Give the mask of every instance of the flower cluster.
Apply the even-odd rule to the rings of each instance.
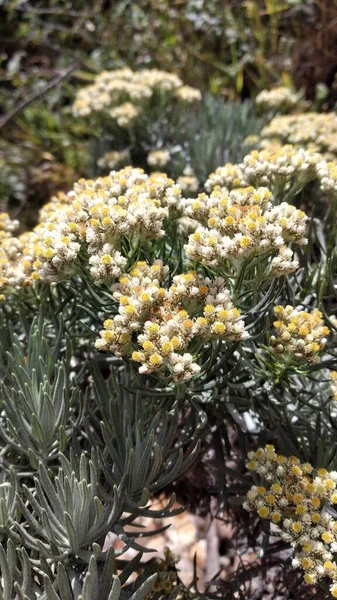
[[[317,151],[328,155],[330,159],[337,155],[337,144],[336,140],[337,128],[337,116],[336,112],[324,113],[307,112],[291,115],[284,115],[275,117],[262,131],[262,137],[278,139],[283,143],[288,143],[304,147],[312,147]]]
[[[121,128],[129,127],[145,109],[149,102],[153,102],[158,93],[168,101],[175,97],[179,102],[187,104],[201,100],[200,91],[185,85],[176,75],[155,69],[145,69],[136,73],[128,68],[111,71],[104,71],[97,75],[95,82],[79,91],[73,106],[73,112],[75,116],[87,116],[93,114],[102,115],[114,119]]]
[[[274,312],[277,318],[273,323],[276,333],[269,338],[270,348],[275,354],[285,355],[286,353],[297,360],[303,360],[313,363],[318,363],[320,359],[319,354],[325,347],[330,330],[324,324],[322,313],[316,309],[310,313],[306,311],[296,309],[290,305],[284,307],[279,305],[274,308]]]
[[[22,258],[21,264],[18,264],[16,259],[19,252],[22,253],[22,245],[18,238],[6,237],[5,238],[6,232],[2,230],[1,233],[5,234],[0,243],[0,300],[3,300],[5,296],[3,292],[11,291],[17,287],[22,286],[26,278],[24,265],[25,257]],[[28,259],[28,263],[30,267],[30,263]]]
[[[163,227],[164,221],[169,215],[169,211],[179,214],[181,201],[181,191],[170,178],[163,174],[153,178],[149,177],[140,169],[128,167],[118,172],[112,171],[109,176],[91,180],[80,180],[68,194],[60,194],[44,207],[40,214],[40,222],[33,231],[16,238],[9,238],[2,241],[0,249],[0,280],[2,287],[20,287],[24,281],[30,282],[39,278],[56,281],[69,277],[79,269],[89,270],[92,277],[99,282],[120,276],[125,268],[127,260],[121,253],[121,244],[123,237],[127,235],[129,244],[138,244],[147,239],[162,237],[165,233]]]
[[[289,112],[297,106],[299,101],[298,95],[288,88],[283,86],[279,86],[269,90],[262,90],[257,96],[255,100],[256,106],[260,111],[275,111],[283,113]]]
[[[183,173],[182,175],[177,178],[177,184],[185,195],[192,194],[197,192],[199,188],[199,182],[197,178],[193,173],[191,174]]]
[[[326,504],[337,504],[337,471],[328,472],[325,468],[315,470],[310,463],[301,463],[296,456],[287,457],[277,454],[272,444],[248,454],[247,468],[261,479],[260,485],[253,485],[247,495],[247,500],[244,505],[245,509],[256,511],[261,518],[270,520],[281,528],[281,537],[294,548],[293,566],[303,568],[305,583],[312,584],[323,578],[330,580],[330,592],[333,597],[337,599],[337,562],[335,558],[337,551],[337,523],[325,509]]]
[[[321,156],[316,152],[302,148],[297,148],[291,145],[286,145],[262,150],[253,150],[251,153],[244,157],[243,162],[240,166],[243,176],[248,183],[255,186],[259,186],[264,185],[276,191],[287,191],[291,185],[299,190],[307,183],[316,178],[317,174],[316,166],[321,160]]]
[[[197,89],[187,85],[184,85],[177,89],[177,90],[175,94],[175,97],[182,102],[187,104],[192,103],[198,102],[201,100],[202,96],[200,90]]]
[[[132,360],[141,364],[139,373],[169,372],[175,381],[186,381],[201,370],[195,359],[199,345],[213,339],[232,341],[239,341],[247,337],[239,311],[233,305],[228,291],[222,278],[217,278],[213,281],[207,278],[204,279],[194,271],[174,276],[172,285],[167,289],[161,285],[168,275],[168,268],[159,260],[150,266],[145,262],[138,262],[130,272],[121,276],[118,283],[113,286],[113,295],[118,304],[118,314],[104,322],[104,327],[96,344],[96,349],[112,351],[117,356],[131,355]]]
[[[169,151],[165,150],[154,150],[149,153],[147,157],[147,162],[150,167],[164,167],[168,163],[170,159],[170,155]]]
[[[330,374],[331,383],[330,388],[331,395],[333,400],[337,401],[337,371],[331,371]]]
[[[317,168],[317,173],[320,183],[321,190],[325,193],[332,196],[337,196],[337,163],[332,161],[327,162],[323,160],[318,163]]]
[[[9,217],[8,213],[2,212],[4,213],[0,213],[0,241],[11,236],[12,232],[16,230],[18,228],[19,224],[18,220],[13,220]]]
[[[292,252],[287,246],[288,241],[294,241],[300,244],[306,243],[305,237],[305,230],[307,217],[304,212],[285,202],[274,208],[271,203],[272,193],[266,188],[258,188],[249,187],[230,191],[216,188],[210,195],[201,194],[195,199],[186,200],[185,214],[200,224],[196,231],[190,235],[185,250],[187,254],[191,259],[202,262],[207,265],[216,266],[228,258],[235,260],[253,253],[263,254],[276,251],[280,254],[271,262],[271,269],[275,275],[295,271],[298,267],[297,261],[292,261]]]
[[[239,187],[245,187],[247,183],[244,178],[243,173],[239,165],[236,165],[231,163],[227,163],[222,167],[220,167],[215,170],[215,172],[210,174],[205,184],[205,188],[208,193],[211,193],[216,187],[225,188],[231,189]]]
[[[131,163],[131,158],[130,154],[128,150],[124,150],[120,151],[112,151],[107,153],[100,158],[97,162],[98,167],[102,170],[110,171],[116,169],[117,167],[121,168],[123,166]]]

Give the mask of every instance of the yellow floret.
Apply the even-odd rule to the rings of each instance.
[[[330,571],[334,569],[335,567],[334,563],[330,560],[326,560],[328,561],[325,561],[323,566],[326,571]]]
[[[226,325],[220,322],[216,322],[212,327],[213,331],[217,334],[219,335],[223,334],[226,330]]]
[[[106,254],[102,256],[101,259],[102,264],[106,265],[110,265],[112,261],[112,257],[110,255]]]
[[[304,576],[304,579],[305,583],[313,585],[316,581],[316,579],[314,575],[310,573],[306,573]]]
[[[311,559],[306,557],[304,557],[303,559],[302,557],[301,564],[302,568],[306,570],[311,568],[313,564]]]
[[[145,303],[149,302],[150,300],[150,295],[147,293],[145,292],[140,295],[140,297],[141,301]]]
[[[332,536],[331,532],[325,531],[321,536],[321,537],[324,542],[329,544],[330,543],[333,541],[333,534]]]
[[[301,532],[303,527],[301,523],[298,521],[297,521],[292,524],[292,528],[295,533],[299,533]]]
[[[199,232],[195,232],[192,236],[193,241],[198,242],[200,242],[202,238],[201,233]]]
[[[180,347],[181,343],[178,337],[174,336],[171,340],[171,343],[174,349],[178,349]]]
[[[155,353],[150,357],[149,361],[152,366],[159,366],[162,364],[163,360],[161,356],[157,353]]]
[[[123,332],[122,334],[121,332],[120,339],[119,337],[121,343],[123,344],[127,343],[130,339],[130,334],[127,332]]]
[[[240,246],[243,247],[249,247],[251,243],[251,238],[250,238],[247,236],[243,236],[240,240]]]
[[[111,319],[106,319],[103,324],[106,329],[108,329],[112,327],[113,325],[113,320]]]
[[[280,522],[281,520],[281,514],[277,512],[273,512],[271,515],[271,518],[272,522],[276,524]]]
[[[262,507],[258,509],[258,515],[262,518],[267,518],[269,515],[269,509],[266,507]]]
[[[148,340],[145,340],[142,345],[144,350],[147,352],[153,351],[154,347],[154,346],[152,342]]]
[[[125,312],[127,315],[131,315],[135,313],[136,311],[135,306],[131,305],[127,305],[125,308]]]
[[[54,252],[52,248],[47,248],[44,253],[44,257],[47,259],[51,259],[54,255]]]
[[[150,323],[146,328],[146,329],[149,333],[153,334],[157,333],[159,329],[159,325],[156,323]]]
[[[247,468],[250,470],[255,470],[255,469],[257,465],[256,461],[249,461],[247,465]]]
[[[321,517],[320,513],[316,512],[314,512],[311,517],[312,522],[316,524],[320,523],[321,519]]]
[[[103,339],[107,341],[111,341],[114,337],[114,332],[110,330],[107,330],[102,333],[102,335]]]
[[[168,354],[172,352],[174,348],[172,343],[170,342],[163,342],[161,345],[162,351],[166,354]]]
[[[215,310],[215,307],[212,305],[206,305],[204,309],[204,313],[208,314],[212,314]]]

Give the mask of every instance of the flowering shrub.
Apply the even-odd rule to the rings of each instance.
[[[249,452],[247,466],[265,485],[254,485],[247,494],[247,501],[244,507],[248,510],[256,510],[262,519],[269,519],[280,528],[282,538],[294,548],[293,566],[302,568],[304,572],[304,581],[309,584],[313,584],[323,577],[329,581],[329,589],[332,597],[337,598],[337,564],[334,558],[337,548],[337,521],[328,513],[327,506],[337,504],[337,472],[322,468],[316,469],[309,463],[302,464],[297,457],[278,455],[272,445],[268,445],[264,448],[260,448],[255,452]]]
[[[142,531],[142,519],[166,519],[182,512],[171,490],[176,490],[182,503],[193,503],[195,491],[183,477],[194,464],[197,473],[207,470],[208,486],[202,487],[197,476],[197,495],[208,508],[213,496],[218,500],[218,514],[236,516],[230,502],[240,503],[262,520],[263,533],[279,535],[294,549],[293,566],[303,571],[305,584],[320,585],[334,596],[337,588],[334,506],[337,498],[336,451],[334,447],[337,349],[336,252],[336,164],[310,147],[282,144],[248,152],[236,162],[226,163],[205,178],[204,189],[192,152],[176,181],[163,172],[176,160],[172,147],[156,144],[147,148],[146,161],[153,173],[126,165],[134,149],[121,146],[101,157],[100,169],[114,169],[104,176],[79,180],[68,193],[60,193],[41,208],[35,228],[21,233],[19,222],[4,213],[0,215],[1,350],[0,355],[2,413],[0,427],[3,467],[0,497],[2,595],[12,600],[17,596],[31,600],[155,600],[233,598],[244,583],[228,590],[221,576],[207,583],[204,593],[195,578],[189,587],[181,581],[176,559],[168,550],[162,559],[146,562],[141,540],[159,530]],[[176,77],[151,72],[135,79],[133,72],[122,70],[117,78],[104,73],[77,101],[77,110],[118,121],[135,110],[134,125],[154,95],[193,96]],[[159,509],[154,505],[161,490],[167,497]],[[240,462],[248,454],[247,475],[242,472]],[[254,547],[261,545],[255,531]],[[283,452],[277,454],[269,439]]]
[[[174,98],[183,103],[192,103],[201,100],[201,92],[189,86],[183,85],[182,81],[176,75],[155,69],[144,69],[138,72],[134,72],[130,69],[124,68],[113,71],[104,71],[97,75],[94,84],[82,89],[78,93],[73,106],[73,111],[75,116],[103,115],[112,118],[122,128],[129,127],[140,114],[148,109],[148,103],[158,102],[162,99],[165,103]]]
[[[256,97],[255,101],[257,109],[264,111],[268,111],[282,113],[290,112],[297,107],[299,100],[299,96],[288,88],[280,86],[270,89],[272,90],[262,90]]]
[[[309,147],[314,150],[326,155],[327,159],[332,159],[336,156],[337,150],[336,142],[337,116],[335,112],[325,113],[306,112],[292,115],[287,115],[277,116],[266,125],[261,132],[262,138],[267,139],[279,140],[283,143],[292,144],[303,147]]]
[[[276,330],[276,334],[270,337],[270,347],[272,351],[278,354],[285,354],[298,360],[304,359],[309,362],[319,362],[319,358],[318,354],[323,350],[327,341],[326,337],[330,332],[328,327],[324,325],[323,316],[321,312],[315,309],[311,314],[305,311],[299,311],[289,305],[285,307],[278,306],[273,309],[276,316],[277,320],[273,322],[273,326]]]

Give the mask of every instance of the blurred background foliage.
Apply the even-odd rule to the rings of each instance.
[[[96,135],[89,123],[72,116],[71,105],[77,90],[93,81],[95,74],[104,69],[113,69],[126,65],[135,70],[144,67],[155,67],[176,73],[186,83],[218,97],[218,103],[213,103],[214,111],[209,121],[210,99],[204,113],[200,110],[201,126],[207,120],[208,137],[216,136],[209,142],[208,155],[217,146],[220,133],[229,129],[224,122],[217,132],[215,124],[219,113],[219,103],[253,99],[260,90],[281,82],[302,89],[308,100],[314,100],[318,83],[327,85],[326,105],[332,107],[335,102],[337,91],[334,85],[337,61],[335,50],[337,35],[337,0],[112,0],[70,0],[0,0],[0,108],[0,163],[2,174],[0,186],[0,204],[15,215],[23,211],[28,225],[34,220],[35,209],[57,190],[68,189],[79,176],[89,174],[92,166],[92,138]],[[229,140],[226,136],[226,152],[212,162],[206,157],[208,172],[226,160],[238,160],[238,139],[234,128]],[[199,147],[190,152],[196,156],[196,165],[204,163]],[[259,124],[248,126],[246,134],[256,133]],[[231,123],[231,111],[219,118]],[[178,118],[176,125],[177,136],[182,131]],[[191,132],[199,128],[195,117]],[[172,174],[180,175],[176,165]]]

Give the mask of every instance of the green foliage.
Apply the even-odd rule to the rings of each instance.
[[[132,588],[127,595],[123,590],[121,581],[125,580],[124,572],[119,576],[115,575],[116,565],[113,549],[108,550],[104,563],[98,562],[96,556],[92,555],[86,572],[83,581],[78,580],[75,572],[68,572],[61,563],[58,565],[57,572],[54,576],[47,562],[43,562],[43,568],[37,568],[31,564],[27,553],[24,548],[16,549],[12,541],[8,539],[7,550],[0,543],[0,564],[3,580],[0,590],[0,596],[1,600],[66,600],[143,600],[151,588],[157,576],[153,575],[139,585],[134,592]],[[42,589],[46,590],[41,593]]]
[[[137,522],[138,517],[157,519],[173,517],[184,509],[174,507],[175,495],[160,509],[151,509],[152,496],[186,471],[195,459],[197,448],[191,435],[184,444],[189,449],[185,457],[183,445],[175,446],[178,424],[178,409],[166,413],[163,402],[155,401],[154,397],[134,399],[126,389],[122,392],[116,379],[110,377],[106,382],[95,364],[93,384],[88,400],[76,386],[71,375],[70,346],[60,323],[57,338],[41,313],[33,322],[25,337],[12,333],[10,342],[11,352],[3,357],[2,407],[4,414],[1,429],[6,459],[0,487],[0,532],[8,547],[0,546],[0,565],[3,581],[0,591],[4,599],[47,600],[111,600],[124,599],[141,600],[147,596],[156,578],[155,564],[146,568],[133,583],[125,585],[129,577],[139,566],[145,548],[138,543],[136,539],[159,533],[167,528],[144,532]],[[101,551],[107,532],[112,532],[124,543],[119,550]],[[135,559],[123,565],[121,574],[119,560],[130,547],[136,551]],[[91,407],[87,415],[83,409],[89,401]]]
[[[269,0],[228,3],[224,6],[216,0],[208,1],[193,0],[177,3],[170,0],[143,0],[136,2],[121,0],[105,3],[101,0],[88,3],[82,0],[75,3],[36,2],[32,4],[8,0],[0,5],[0,33],[4,44],[0,59],[1,103],[6,116],[15,113],[2,130],[4,134],[0,147],[0,162],[3,175],[0,188],[2,204],[24,214],[27,223],[34,222],[34,210],[59,189],[68,189],[79,176],[87,176],[91,153],[86,140],[97,133],[91,123],[80,122],[71,114],[71,104],[78,88],[91,82],[95,74],[104,69],[112,69],[125,65],[135,68],[156,67],[177,73],[185,82],[232,100],[250,96],[283,78],[287,84],[290,61],[294,46],[304,37],[304,24],[312,18],[314,8],[310,0],[277,2]],[[44,87],[72,66],[76,67],[74,71],[46,94],[42,94]],[[197,159],[197,170],[202,178],[208,174]],[[173,173],[182,169],[179,157]],[[208,156],[212,156],[213,146],[206,151]],[[28,102],[35,93],[38,98],[33,102]],[[22,101],[25,109],[16,112]],[[206,140],[201,137],[202,145],[208,145]]]
[[[165,172],[175,179],[183,173],[186,166],[191,167],[198,180],[203,183],[211,172],[221,165],[227,162],[239,162],[250,149],[250,143],[245,141],[248,136],[258,135],[264,125],[264,119],[255,115],[253,104],[249,101],[241,103],[229,102],[224,103],[221,99],[206,95],[197,106],[183,111],[173,110],[169,105],[159,119],[155,119],[152,112],[144,115],[139,121],[136,131],[132,132],[130,139],[125,139],[125,132],[116,130],[114,135],[106,135],[104,126],[97,130],[96,134],[98,138],[93,145],[93,162],[96,166],[98,160],[107,152],[118,149],[128,148],[135,166],[140,166],[148,170],[147,155],[151,150],[162,148],[170,152],[170,160],[165,166]],[[93,173],[97,174],[97,165]]]
[[[60,349],[62,341],[62,328],[55,340],[53,350],[46,341],[46,324],[41,316],[33,321],[29,335],[29,341],[27,349],[14,332],[11,337],[11,352],[7,354],[1,369],[6,380],[1,385],[1,397],[6,406],[7,422],[1,427],[1,435],[3,439],[9,446],[21,459],[25,456],[29,459],[32,467],[36,469],[39,459],[45,463],[53,459],[58,452],[60,447],[64,447],[71,432],[70,415],[78,395],[76,388],[69,382],[69,354],[67,360],[59,359]]]

